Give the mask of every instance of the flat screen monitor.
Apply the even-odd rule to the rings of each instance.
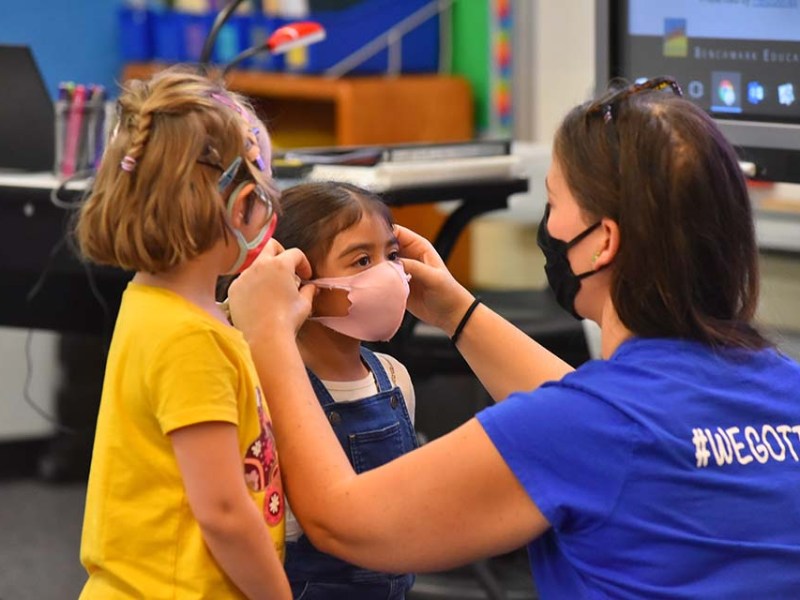
[[[610,78],[619,77],[634,81],[660,75],[671,75],[679,81],[686,96],[711,114],[739,153],[744,172],[754,179],[800,183],[800,0],[596,0],[597,50],[596,80],[598,92],[604,90]]]
[[[54,153],[54,117],[53,104],[29,46],[0,45],[0,80],[4,83],[3,90],[0,94],[0,169],[35,171],[49,171],[53,169]]]

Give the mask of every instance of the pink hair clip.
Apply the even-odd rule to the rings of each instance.
[[[247,121],[249,125],[254,125],[256,122],[254,116],[250,112],[245,110],[231,98],[221,93],[211,93],[210,97],[220,103],[234,110],[239,114]]]
[[[229,97],[220,93],[211,93],[210,97],[220,103],[234,110],[239,114],[251,125],[250,131],[257,142],[257,137],[260,132],[259,127],[254,126],[255,122],[253,115],[246,111]],[[263,159],[259,153],[256,157],[250,160],[255,164],[259,171],[266,172],[266,165]],[[252,146],[253,142],[247,138],[245,142],[247,151]]]
[[[209,96],[213,99],[228,107],[233,109],[240,114],[244,114],[242,108],[238,105],[230,98],[222,94],[218,93],[213,93]]]
[[[123,170],[129,173],[134,171],[137,162],[135,158],[131,157],[130,155],[126,155],[121,161],[120,166]]]

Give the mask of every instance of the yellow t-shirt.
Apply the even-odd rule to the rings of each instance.
[[[243,472],[252,497],[261,510],[281,558],[284,550],[284,499],[271,423],[248,345],[241,334],[174,293],[162,289],[131,283],[124,293],[107,363],[87,495],[80,559],[90,575],[80,599],[146,598],[150,600],[243,598],[240,592],[221,570],[207,548],[190,508],[168,433],[182,427],[207,421],[221,421],[237,424]]]

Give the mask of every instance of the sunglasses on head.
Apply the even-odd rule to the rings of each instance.
[[[631,85],[621,89],[614,93],[609,97],[596,102],[588,108],[587,115],[601,114],[603,118],[604,123],[609,123],[615,118],[617,109],[620,103],[634,95],[644,92],[656,92],[664,90],[668,90],[681,98],[683,94],[681,87],[674,78],[666,76],[662,76]]]

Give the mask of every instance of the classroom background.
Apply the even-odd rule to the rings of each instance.
[[[474,287],[491,290],[541,290],[546,284],[535,232],[543,205],[544,183],[553,132],[567,109],[589,97],[594,89],[594,2],[590,0],[455,0],[449,70],[468,79],[475,108],[472,132],[475,137],[511,137],[530,177],[530,191],[513,198],[510,209],[478,218],[468,227],[468,251],[461,250],[462,274]],[[64,383],[59,334],[50,331],[0,327],[0,388],[0,590],[0,600],[44,600],[76,597],[84,576],[77,557],[85,486],[80,476],[48,455],[58,431],[48,415],[54,416],[56,399]],[[133,19],[148,7],[158,11],[177,9],[192,16],[217,7],[212,3],[190,2],[154,5],[145,2],[28,0],[5,5],[0,23],[0,44],[21,44],[31,46],[52,98],[57,96],[60,81],[102,84],[112,97],[127,64],[155,59],[138,48],[123,46],[122,13]],[[800,358],[800,315],[795,307],[800,291],[800,263],[794,255],[769,254],[762,257],[763,282],[760,320],[776,335],[787,352]],[[476,395],[471,381],[455,379],[421,383],[418,402],[425,403],[425,394]],[[322,129],[298,137],[291,130],[278,133],[275,143],[331,142],[330,123],[321,117]],[[495,566],[512,585],[519,572],[527,582],[526,566],[513,557]],[[304,16],[308,2],[264,2],[264,9],[285,11],[288,16]],[[783,186],[754,189],[754,194],[778,194],[800,199],[796,186]],[[73,348],[93,353],[104,344],[101,339],[76,339]],[[515,597],[533,597],[531,587],[522,582]],[[480,587],[473,583],[469,597],[488,598]],[[84,382],[87,395],[95,392],[97,380]],[[447,204],[431,209],[446,215]],[[474,575],[468,571],[456,574],[464,580]],[[354,0],[326,0],[346,4]]]

